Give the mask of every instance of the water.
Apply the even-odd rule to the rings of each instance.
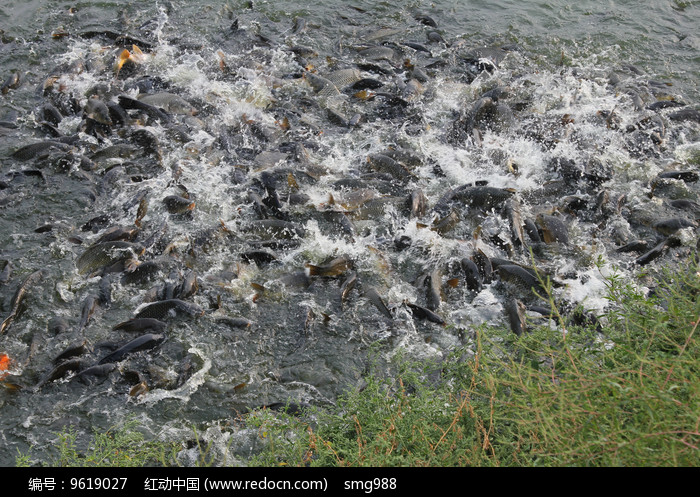
[[[458,346],[469,346],[469,329],[482,323],[507,324],[503,304],[514,296],[533,304],[531,297],[498,281],[477,292],[468,290],[459,262],[477,251],[529,265],[529,256],[514,243],[510,218],[500,205],[482,210],[448,203],[460,220],[448,230],[429,229],[450,210],[433,210],[449,189],[478,181],[515,191],[523,220],[557,209],[565,223],[570,244],[534,244],[536,264],[563,285],[554,292],[561,305],[580,305],[596,315],[605,309],[603,277],[615,269],[628,272],[639,254],[617,253],[616,248],[635,239],[658,243],[652,222],[668,217],[692,218],[692,214],[667,206],[672,199],[698,200],[697,182],[667,180],[650,185],[663,170],[697,170],[698,124],[669,120],[670,109],[658,112],[634,109],[635,93],[647,106],[657,100],[680,100],[697,108],[700,61],[695,23],[699,8],[696,2],[652,2],[641,11],[634,2],[505,3],[441,1],[428,3],[325,2],[311,9],[301,1],[265,2],[171,2],[150,6],[133,3],[7,2],[0,10],[2,78],[20,72],[23,82],[0,99],[0,119],[12,124],[0,129],[3,188],[0,192],[0,257],[13,271],[0,290],[3,318],[9,315],[15,290],[34,270],[43,269],[42,281],[28,288],[25,307],[0,338],[0,350],[14,361],[3,384],[23,387],[0,389],[2,465],[13,465],[16,450],[49,450],[56,432],[69,425],[82,435],[120,423],[129,413],[141,420],[149,436],[167,440],[189,438],[193,430],[233,434],[232,455],[242,461],[253,442],[229,425],[237,414],[259,406],[288,401],[330,406],[345,389],[358,385],[373,344],[384,360],[399,351],[419,359],[436,359]],[[36,109],[47,100],[39,91],[58,64],[56,87],[84,106],[92,93],[115,103],[118,95],[137,96],[136,81],[149,81],[185,98],[199,112],[175,115],[169,124],[152,119],[89,137],[81,113],[65,116],[57,127],[62,136],[80,134],[79,154],[93,157],[94,169],[81,167],[76,156],[53,155],[47,160],[20,161],[10,157],[20,146],[48,138]],[[198,290],[183,299],[204,309],[204,316],[167,318],[167,341],[152,351],[132,354],[107,376],[85,385],[70,374],[42,385],[56,357],[70,346],[87,341],[81,370],[108,354],[104,341],[120,346],[139,335],[111,329],[133,316],[152,293],[176,292],[191,270],[198,277]],[[104,231],[80,229],[98,214],[110,215],[108,225],[131,226],[141,216],[140,244],[168,228],[139,260],[159,263],[157,278],[133,284],[112,273],[111,304],[98,306],[83,328],[80,324],[83,304],[100,290],[101,277],[78,274],[75,262]],[[406,106],[381,96],[366,101],[347,95],[320,97],[300,77],[303,65],[323,76],[356,63],[359,45],[409,41],[424,44],[432,54],[406,49],[402,57],[363,68],[363,76],[382,80],[384,92],[400,96],[408,79],[402,67],[404,57],[429,70],[422,92]],[[484,91],[505,86],[513,119],[500,126],[497,120],[455,136],[455,121],[469,124],[470,111]],[[409,151],[419,159],[403,179],[368,178],[367,156],[386,151],[388,146]],[[307,278],[306,264],[319,265],[344,253],[352,260],[358,283],[341,303],[340,292],[347,275]],[[145,129],[158,141],[158,152],[99,159],[92,154],[114,144],[135,142],[130,130]],[[437,268],[443,293],[436,312],[448,326],[414,318],[405,302],[428,306],[427,277]],[[116,73],[114,66],[123,50],[104,31],[131,35],[144,50],[133,75]],[[474,47],[510,46],[497,70],[480,72],[460,60]],[[303,235],[271,240],[251,222],[264,217],[287,219]],[[693,226],[676,234],[678,243],[659,260],[670,261],[694,248],[698,234]],[[196,207],[184,214],[168,214],[161,200],[168,195],[188,195]],[[419,188],[425,195],[429,211],[415,219],[405,212],[405,198]],[[431,15],[447,45],[426,42],[430,27],[413,19],[416,14]],[[252,262],[243,255],[263,248],[276,260]],[[384,316],[366,290],[374,287],[392,316]],[[300,59],[291,54],[295,45],[317,52]],[[49,327],[58,316],[70,325],[56,334]],[[226,318],[247,318],[251,327],[232,327]],[[142,380],[150,389],[143,395],[129,395]],[[270,180],[280,200],[279,208],[263,182]],[[139,216],[139,199],[146,198],[147,212]],[[357,126],[342,124],[360,116]]]

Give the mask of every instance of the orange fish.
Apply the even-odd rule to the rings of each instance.
[[[0,354],[0,376],[0,380],[3,380],[8,374],[7,372],[1,373],[1,372],[6,371],[8,370],[10,366],[10,361],[11,363],[9,356],[6,354]]]

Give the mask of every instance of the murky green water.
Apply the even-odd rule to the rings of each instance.
[[[637,239],[658,243],[652,222],[681,214],[667,206],[674,199],[698,200],[697,181],[674,180],[659,183],[650,199],[650,183],[663,170],[697,171],[698,124],[669,120],[670,113],[635,109],[633,93],[646,104],[675,100],[698,109],[700,62],[697,2],[589,2],[409,2],[324,2],[311,8],[304,2],[169,2],[148,6],[136,2],[5,2],[0,9],[0,78],[22,76],[0,99],[0,257],[12,270],[0,287],[2,319],[10,315],[16,289],[36,270],[44,270],[40,282],[28,285],[24,308],[0,336],[0,351],[13,361],[0,391],[1,465],[13,465],[16,449],[49,450],[56,432],[69,425],[86,434],[136,415],[155,438],[188,438],[192,427],[226,426],[238,412],[288,400],[326,406],[360,381],[372,344],[385,358],[400,350],[418,358],[437,358],[457,346],[469,345],[469,329],[484,322],[505,323],[504,302],[514,291],[499,281],[479,291],[468,290],[459,261],[482,249],[490,257],[530,262],[513,241],[509,216],[499,209],[458,209],[456,225],[440,229],[436,205],[451,188],[479,181],[517,193],[524,219],[555,210],[566,220],[570,244],[538,245],[537,264],[563,282],[556,297],[599,313],[604,309],[602,276],[613,264],[630,269],[637,255],[617,254],[615,248]],[[38,110],[46,101],[47,78],[54,74],[56,92],[74,96],[81,109],[92,94],[116,103],[119,95],[137,96],[136,82],[178,93],[199,111],[194,115],[177,115],[168,124],[149,117],[90,137],[81,111],[64,117],[54,130],[42,126]],[[182,299],[203,309],[204,315],[167,317],[166,341],[153,350],[130,355],[108,375],[81,382],[71,373],[49,380],[55,358],[71,346],[85,342],[78,373],[138,335],[111,329],[134,315],[144,302],[176,294],[190,271],[197,275],[198,290]],[[163,233],[139,260],[159,264],[155,278],[132,283],[119,272],[111,273],[111,303],[102,302],[81,326],[84,304],[100,292],[101,277],[79,274],[75,263],[109,225],[134,226],[140,219],[139,243]],[[382,42],[397,49],[406,41],[425,45],[431,53],[406,49],[396,61],[375,60],[362,67],[365,77],[383,80],[385,93],[415,99],[406,105],[383,95],[365,100],[348,94],[326,100],[300,77],[305,68],[323,75],[358,63],[358,49]],[[513,121],[449,138],[454,123],[476,118],[469,111],[484,91],[505,86]],[[52,132],[81,138],[72,154],[24,161],[11,156],[21,146],[50,138]],[[421,159],[410,169],[368,176],[366,157],[389,147],[408,149]],[[497,69],[468,75],[465,53],[482,46],[510,47]],[[340,297],[350,273],[308,277],[307,264],[319,265],[342,254],[350,256],[359,284]],[[416,318],[405,303],[430,305],[429,277],[440,278],[442,295],[436,310],[447,326]],[[429,74],[417,96],[406,93],[405,58]],[[255,220],[284,218],[300,231],[297,236],[258,230]],[[418,189],[425,194],[429,210],[416,219],[405,212],[406,197]],[[162,201],[168,195],[187,195],[196,205],[184,214],[168,214]],[[114,67],[123,51],[141,43],[145,55],[121,75]],[[689,252],[696,244],[697,232],[690,226],[666,256]],[[111,145],[137,142],[141,149],[108,159],[93,155]],[[157,154],[132,137],[135,129],[146,129],[159,145]],[[240,433],[232,450],[242,459],[251,443]],[[551,165],[562,158],[592,168],[572,171]],[[94,231],[81,228],[99,214],[110,219]],[[368,288],[375,288],[391,316],[385,315]],[[437,29],[415,19],[421,13],[437,21]],[[250,320],[250,327],[232,327],[232,317]],[[428,32],[437,31],[447,43],[429,42]],[[294,47],[307,47],[314,55],[294,56]],[[143,381],[150,390],[137,396],[132,389]],[[95,167],[81,167],[80,157],[91,157]],[[56,317],[69,323],[66,329],[54,330]],[[115,47],[122,33],[134,39]],[[592,263],[600,257],[608,262],[600,270]]]

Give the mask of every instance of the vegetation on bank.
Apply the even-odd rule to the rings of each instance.
[[[575,324],[562,318],[558,326],[531,323],[531,331],[519,337],[507,330],[484,327],[475,331],[473,346],[456,351],[440,363],[424,364],[397,358],[388,366],[377,361],[362,389],[351,391],[337,401],[337,409],[309,409],[297,416],[268,410],[251,412],[242,419],[248,429],[256,429],[263,448],[245,462],[250,465],[288,466],[700,466],[700,350],[697,331],[700,320],[700,269],[696,261],[655,276],[656,287],[646,296],[632,282],[616,276],[608,278],[608,297],[611,310],[598,322]],[[48,465],[111,465],[178,464],[178,446],[127,438],[138,432],[129,424],[122,431],[97,434],[86,453],[77,453],[71,432],[59,434],[59,458],[42,462]],[[199,464],[220,464],[201,443]],[[18,465],[35,464],[31,454],[18,456]],[[101,455],[104,445],[119,457]]]

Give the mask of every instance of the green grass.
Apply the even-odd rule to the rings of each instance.
[[[455,351],[441,363],[417,363],[398,356],[389,365],[381,362],[377,353],[362,388],[347,392],[333,409],[315,409],[297,417],[268,410],[254,411],[238,420],[258,432],[259,448],[246,464],[264,466],[700,466],[700,363],[697,328],[700,321],[700,268],[691,261],[678,270],[638,276],[657,283],[652,295],[644,295],[629,281],[615,275],[608,279],[609,312],[600,318],[600,326],[562,319],[558,326],[531,324],[530,331],[519,337],[507,330],[484,326],[476,331],[472,346]],[[173,464],[175,448],[129,439],[136,426],[127,426],[125,430],[98,435],[86,453],[77,453],[71,432],[59,436],[61,456],[50,465]],[[224,464],[213,460],[200,448],[202,464]],[[18,464],[28,463],[28,457],[20,454]]]

